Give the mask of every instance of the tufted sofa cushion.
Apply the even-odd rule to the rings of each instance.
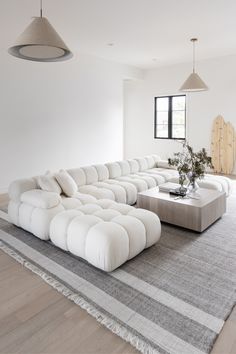
[[[98,174],[96,168],[93,166],[85,166],[87,167],[82,167],[83,172],[84,171],[86,178],[86,184],[92,184],[96,182],[98,182]]]
[[[108,168],[109,172],[109,178],[112,179],[119,177],[122,175],[121,167],[120,167],[119,163],[115,162],[113,163],[107,163],[105,166]]]
[[[118,161],[117,163],[119,164],[121,171],[121,175],[127,175],[131,173],[130,165],[129,165],[128,161],[124,160],[125,161]]]
[[[135,160],[128,160],[128,162],[130,166],[130,172],[132,173],[136,173],[140,171],[140,168],[138,162]]]
[[[74,168],[76,169],[71,169],[67,170],[67,171],[75,181],[77,185],[78,186],[82,186],[86,184],[86,176],[84,170],[81,168]]]
[[[144,158],[136,158],[135,160],[138,162],[139,166],[139,171],[143,171],[148,169],[148,161]]]
[[[80,206],[74,210],[69,210],[61,212],[52,219],[50,227],[50,240],[57,246],[77,256],[83,258],[96,267],[109,272],[115,269],[128,260],[134,257],[144,249],[151,246],[159,240],[161,233],[160,221],[157,215],[151,212],[141,209],[136,209],[127,205],[106,200],[100,200],[95,204],[91,204]]]
[[[120,181],[113,179],[108,179],[110,180],[106,180],[106,183],[113,185],[117,185],[122,187],[125,191],[126,195],[126,203],[130,205],[132,205],[136,203],[137,197],[137,189],[133,184],[126,181]]]
[[[112,200],[115,200],[115,196],[113,192],[111,190],[104,188],[100,188],[94,185],[84,185],[86,186],[79,187],[78,191],[81,193],[88,194],[98,199],[108,198]]]
[[[100,164],[101,165],[94,165],[95,168],[97,172],[98,176],[98,181],[103,181],[109,179],[109,172],[108,168],[104,165]]]
[[[125,188],[120,185],[117,185],[106,183],[106,181],[102,182],[98,182],[93,185],[96,187],[106,189],[111,191],[114,195],[114,200],[120,203],[126,203],[127,201]]]
[[[156,167],[156,158],[155,160],[154,156],[149,156],[145,157],[145,158],[147,162],[148,168],[149,169]]]
[[[138,193],[139,192],[149,189],[148,188],[148,184],[144,179],[140,177],[136,177],[135,175],[129,175],[127,176],[123,176],[116,179],[119,181],[127,182],[131,184],[133,184],[136,188]]]

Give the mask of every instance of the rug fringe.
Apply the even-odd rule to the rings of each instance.
[[[122,338],[124,340],[129,343],[143,354],[160,354],[160,352],[153,348],[128,330],[123,326],[114,320],[108,317],[99,311],[92,305],[87,302],[82,296],[77,294],[55,279],[25,259],[19,254],[7,246],[0,240],[0,248],[3,252],[7,254],[13,258],[19,263],[23,265],[23,266],[39,276],[47,283],[57,291],[80,307],[85,310],[99,322],[115,334]]]

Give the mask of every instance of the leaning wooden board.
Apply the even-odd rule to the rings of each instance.
[[[212,137],[211,148],[212,162],[214,167],[214,171],[218,173],[223,173],[228,174],[232,173],[235,164],[236,152],[236,134],[233,125],[229,122],[225,123],[223,116],[218,116],[213,120]]]

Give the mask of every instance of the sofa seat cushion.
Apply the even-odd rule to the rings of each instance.
[[[98,199],[93,196],[89,194],[78,192],[76,192],[73,197],[74,198],[78,199],[82,204],[93,203],[97,201],[97,200]]]
[[[62,196],[62,204],[63,206],[66,210],[75,209],[82,205],[83,205],[81,201],[79,199],[75,198]]]
[[[156,174],[164,178],[165,180],[165,182],[170,181],[172,178],[177,177],[178,177],[178,171],[169,169],[161,168],[153,168],[145,171],[147,173]]]
[[[144,180],[141,178],[134,177],[133,175],[129,175],[127,176],[123,176],[116,179],[116,180],[124,182],[127,182],[132,184],[136,187],[137,191],[137,192],[141,192],[147,190],[148,188],[148,183]]]
[[[100,188],[94,185],[84,185],[86,186],[79,187],[78,190],[81,193],[89,194],[97,199],[101,199],[105,198],[113,200],[115,200],[115,195],[111,190],[104,188]]]
[[[99,188],[104,188],[111,191],[114,195],[115,197],[115,201],[118,202],[122,203],[126,203],[126,192],[124,188],[122,186],[118,185],[117,185],[106,183],[106,181],[102,182],[98,182],[93,184],[95,186]]]
[[[132,205],[136,203],[137,199],[137,188],[131,183],[114,179],[109,179],[104,182],[108,183],[106,184],[117,185],[121,187],[125,190],[126,194],[126,203],[130,205]]]
[[[143,171],[145,172],[141,172],[137,173],[137,176],[147,176],[152,177],[155,181],[156,185],[159,186],[161,184],[165,183],[165,178],[162,176],[156,173],[154,173]]]
[[[51,222],[50,229],[50,240],[57,246],[69,252],[86,260],[96,267],[109,272],[115,269],[125,262],[138,254],[146,248],[151,246],[159,240],[161,233],[161,228],[160,221],[157,215],[151,212],[121,204],[108,200],[100,201],[93,205],[84,205],[75,210],[70,210],[64,211],[56,215]],[[107,204],[111,203],[109,208],[106,208]],[[116,211],[116,206],[121,209]]]
[[[147,183],[148,187],[148,189],[151,188],[153,188],[157,186],[157,184],[155,178],[154,179],[152,175],[150,175],[146,174],[142,172],[138,172],[140,173],[128,175],[128,177],[141,179]]]
[[[61,198],[59,194],[57,193],[44,191],[39,189],[35,189],[22,193],[21,195],[20,202],[25,203],[34,207],[45,209],[49,209],[54,207],[60,204],[61,202]]]

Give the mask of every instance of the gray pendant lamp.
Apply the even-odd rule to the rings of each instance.
[[[12,55],[19,58],[27,60],[42,62],[51,62],[64,61],[70,59],[73,55],[62,39],[49,22],[43,15],[42,6],[42,0],[40,0],[40,17],[35,17],[28,27],[25,30],[18,38],[13,46],[9,48],[8,52]]]
[[[181,87],[180,90],[180,91],[187,92],[191,92],[204,91],[208,90],[208,87],[195,71],[195,43],[196,43],[198,39],[196,38],[192,38],[191,41],[193,44],[193,71]]]

